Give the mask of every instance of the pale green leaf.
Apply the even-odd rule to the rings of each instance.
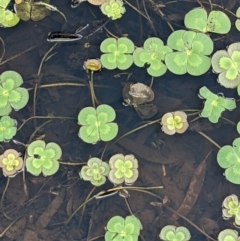
[[[134,49],[134,45],[133,42],[129,39],[125,37],[122,37],[118,39],[117,42],[117,49],[119,52],[120,53],[125,53],[123,54],[129,53],[133,53]]]
[[[106,39],[101,43],[100,48],[101,52],[106,53],[112,53],[116,51],[117,49],[117,40],[114,38],[108,38]]]
[[[79,112],[78,117],[78,123],[81,125],[95,125],[96,121],[97,121],[96,112],[95,108],[91,107],[86,107],[84,108]]]
[[[224,12],[220,11],[211,11],[208,17],[207,27],[207,31],[216,33],[221,34],[225,34],[229,32],[231,28],[231,24],[230,20],[226,14]]]
[[[180,75],[185,74],[187,71],[187,63],[188,57],[186,53],[178,52],[174,52],[166,55],[165,59],[165,63],[167,67],[172,73]]]
[[[112,70],[117,68],[117,58],[115,54],[111,53],[112,54],[105,54],[101,55],[100,59],[103,66],[107,69]]]
[[[184,22],[185,26],[190,29],[197,30],[202,32],[206,32],[207,20],[207,13],[204,9],[200,8],[197,8],[190,11],[185,15]]]

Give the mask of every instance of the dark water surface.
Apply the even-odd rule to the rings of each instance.
[[[92,105],[86,72],[82,67],[87,58],[100,58],[99,45],[108,35],[105,29],[86,40],[70,43],[59,43],[49,55],[55,54],[43,64],[39,75],[39,66],[44,55],[54,44],[45,41],[49,32],[63,29],[71,31],[96,20],[93,13],[97,19],[105,20],[99,9],[85,2],[75,9],[70,8],[70,0],[54,0],[50,2],[66,15],[68,23],[56,12],[38,22],[20,22],[17,26],[7,29],[0,29],[0,35],[5,42],[6,52],[3,61],[20,53],[35,45],[34,49],[0,65],[0,71],[15,70],[23,76],[25,88],[30,88],[47,84],[76,83],[87,84],[83,87],[63,86],[37,89],[36,116],[47,116],[72,117],[74,120],[60,119],[40,119],[30,120],[22,127],[14,139],[26,144],[35,130],[45,123],[35,134],[33,139],[42,138],[47,142],[53,141],[59,144],[63,151],[62,161],[78,164],[87,161],[89,157],[101,157],[106,143],[100,142],[95,145],[86,144],[78,138],[77,115],[82,108]],[[160,124],[154,124],[125,137],[116,143],[110,142],[103,157],[103,161],[108,161],[111,156],[117,153],[134,154],[139,162],[139,178],[134,186],[148,187],[164,185],[164,189],[152,190],[155,194],[168,197],[169,201],[166,206],[177,210],[182,202],[197,168],[211,150],[213,151],[206,162],[206,173],[202,170],[202,179],[198,178],[195,188],[197,200],[191,209],[185,216],[200,228],[216,239],[219,231],[228,228],[233,228],[232,221],[223,221],[222,216],[222,201],[229,194],[240,194],[239,187],[228,182],[223,175],[224,170],[218,166],[216,159],[218,149],[195,131],[201,131],[209,136],[221,146],[229,144],[237,137],[236,127],[221,119],[218,124],[211,124],[205,119],[197,119],[183,135],[168,136],[162,132]],[[22,173],[11,180],[3,201],[5,214],[12,219],[10,221],[1,211],[0,218],[0,232],[4,231],[7,226],[16,221],[0,240],[27,240],[62,241],[87,240],[104,234],[104,228],[111,217],[117,215],[125,217],[130,214],[124,199],[117,195],[107,198],[93,201],[86,206],[84,213],[78,212],[66,227],[64,223],[78,206],[83,203],[92,188],[90,182],[79,180],[80,165],[61,165],[60,170],[52,177],[34,177],[26,172],[27,198],[24,192]],[[214,93],[223,92],[226,97],[237,98],[236,90],[229,90],[222,87],[216,82],[217,76],[210,71],[196,78],[189,75],[178,76],[168,72],[163,77],[155,78],[152,89],[155,93],[154,103],[158,108],[158,114],[150,120],[159,119],[164,113],[177,110],[202,109],[202,100],[198,98],[198,89],[205,85]],[[111,71],[104,69],[94,75],[95,93],[100,102],[111,105],[116,111],[119,128],[118,137],[145,123],[132,108],[123,106],[122,91],[124,85],[127,81],[144,83],[149,86],[151,78],[144,69],[133,66],[125,71],[115,70]],[[107,29],[117,36],[127,36],[139,47],[149,37],[159,36],[165,43],[171,31],[166,22],[159,14],[157,4],[166,3],[171,1],[138,1],[132,0],[130,3],[144,12],[145,7],[152,21],[152,25],[126,4],[126,12],[121,19],[107,24]],[[158,236],[161,228],[168,224],[181,225],[189,228],[192,235],[191,240],[206,240],[208,239],[183,219],[172,220],[172,212],[164,207],[156,207],[149,204],[160,200],[145,193],[130,191],[128,202],[134,214],[141,220],[143,227],[140,240],[159,240]],[[193,0],[188,2],[176,1],[160,9],[172,24],[175,30],[183,28],[184,15],[191,9],[199,6],[198,1]],[[240,35],[233,26],[230,34],[222,36],[210,34],[214,41],[215,51],[239,40]],[[27,106],[18,112],[12,112],[10,116],[18,120],[18,127],[28,118],[34,116],[33,99],[33,90],[29,90],[30,98]],[[240,1],[211,1],[225,7],[235,13]],[[239,109],[229,112],[224,112],[223,116],[236,123],[239,121]],[[20,152],[24,152],[24,147],[11,142],[0,144],[4,149],[15,148]],[[0,194],[5,189],[6,178],[1,174],[0,184]],[[110,188],[112,184],[108,183],[96,189],[94,193]],[[235,19],[228,13],[233,24]],[[96,240],[105,240],[102,236]],[[209,11],[209,4],[204,5]]]

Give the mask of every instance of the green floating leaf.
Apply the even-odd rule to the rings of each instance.
[[[129,39],[122,37],[117,40],[114,38],[110,38],[106,39],[101,43],[100,48],[101,52],[105,53],[100,56],[101,61],[102,65],[106,68],[112,70],[116,68],[123,70],[125,70],[129,68],[133,63],[133,58],[131,54],[134,50],[134,46],[133,42]]]
[[[240,95],[240,85],[238,85],[237,90],[239,97]]]
[[[105,241],[120,241],[124,240],[129,241],[136,241],[138,240],[139,232],[141,228],[141,224],[139,220],[134,216],[127,216],[125,220],[121,217],[119,216],[115,216],[108,221],[107,227],[107,231],[105,235]]]
[[[116,136],[118,132],[118,125],[115,123],[110,123],[115,119],[116,115],[116,114],[114,110],[111,106],[107,105],[99,105],[96,110],[92,107],[86,107],[80,111],[79,115],[78,116],[78,121],[81,126],[82,124],[82,126],[79,131],[79,137],[84,141],[87,143],[95,143],[100,140],[107,141],[109,141],[116,137]]]
[[[13,27],[18,24],[18,23],[20,20],[18,16],[14,13],[9,10],[5,10],[4,17],[4,19],[1,23],[2,26],[5,27]]]
[[[191,236],[191,235],[188,229],[184,227],[177,227],[173,225],[168,225],[164,227],[163,227],[159,235],[160,239],[163,240],[171,240],[182,241],[186,241],[190,240]]]
[[[207,32],[207,13],[204,9],[200,8],[197,8],[190,11],[185,15],[184,22],[185,26],[190,29],[197,30],[203,32]]]
[[[101,43],[100,47],[100,51],[104,53],[111,53],[117,50],[117,40],[114,38],[108,38],[106,39]]]
[[[104,177],[108,175],[110,169],[108,163],[102,161],[101,159],[97,158],[92,158],[88,160],[87,165],[88,166],[83,166],[80,173],[79,174],[82,179],[86,181],[90,181],[92,185],[96,186],[100,186],[104,184],[106,181],[106,177]]]
[[[106,2],[104,2],[100,7],[100,11],[101,9],[102,13],[106,15],[113,20],[120,19],[125,12],[126,11],[124,6],[123,5],[123,1],[121,0],[111,0]]]
[[[234,99],[230,99],[224,98],[220,96],[214,94],[206,87],[202,87],[199,91],[200,96],[206,99],[205,104],[204,102],[204,107],[201,113],[201,116],[209,119],[209,121],[213,123],[217,123],[223,111],[228,110],[232,110],[237,107]]]
[[[228,17],[224,12],[220,11],[211,11],[208,17],[207,27],[207,31],[210,32],[221,34],[226,34],[230,31],[231,27],[231,23],[229,18]]]
[[[238,232],[232,229],[226,229],[222,231],[221,231],[218,236],[218,241],[237,241],[239,240],[238,233]]]
[[[237,126],[237,130],[240,135],[240,122],[238,122]]]
[[[207,11],[201,8],[197,8],[192,10],[185,15],[184,23],[186,27],[193,30],[197,30],[205,33],[208,32],[212,32],[221,34],[225,34],[229,32],[231,27],[231,23],[229,18],[228,17],[224,12],[220,11],[211,11],[207,17]]]
[[[239,32],[240,30],[240,20],[238,18],[235,22],[235,27],[236,27]]]
[[[225,174],[227,180],[235,184],[240,184],[240,165],[239,161],[240,157],[240,138],[238,138],[234,140],[233,145],[232,147],[228,145],[227,146],[223,146],[219,151],[217,155],[217,159],[218,163],[222,168],[226,169]]]
[[[4,116],[0,118],[0,141],[6,141],[10,140],[15,136],[17,131],[16,124],[15,120],[11,118],[8,116]]]
[[[59,145],[55,143],[51,142],[46,145],[45,141],[39,140],[37,140],[33,142],[28,146],[27,151],[28,156],[26,160],[26,165],[27,171],[36,176],[40,175],[41,172],[45,176],[50,176],[54,174],[58,171],[59,167],[59,162],[57,161],[61,158],[62,154],[62,151]]]
[[[4,9],[6,9],[11,0],[1,0],[0,3],[0,7]]]
[[[0,76],[0,115],[8,115],[11,111],[13,107],[16,110],[23,109],[21,108],[25,107],[29,99],[29,95],[28,91],[24,88],[19,87],[23,82],[21,75],[14,71],[4,71]]]
[[[211,54],[213,50],[213,43],[211,39],[205,34],[192,32],[192,31],[179,30],[172,33],[169,37],[167,41],[168,45],[173,49],[179,52],[170,53],[166,54],[165,61],[166,65],[170,71],[176,74],[182,75],[183,74],[188,73],[194,76],[198,76],[203,74],[208,71],[211,65],[211,61],[209,57],[205,56]]]
[[[212,58],[212,63],[213,69],[216,73],[220,73],[218,78],[218,82],[223,86],[227,88],[236,88],[239,84],[240,86],[240,44],[238,43],[234,43],[229,46],[227,51],[223,50],[220,50],[215,53]]]
[[[150,66],[147,69],[148,74],[154,77],[158,77],[164,75],[167,70],[167,68],[163,62],[162,62],[165,58],[166,54],[171,53],[172,51],[171,47],[165,46],[164,47],[163,42],[161,39],[153,37],[148,39],[144,42],[144,47],[135,49],[133,56],[134,63],[139,67],[143,67],[146,63]]]

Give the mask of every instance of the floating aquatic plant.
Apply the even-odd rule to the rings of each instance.
[[[226,14],[224,12],[220,11],[211,11],[208,16],[206,9],[201,8],[197,8],[188,12],[185,16],[184,23],[187,28],[194,30],[200,31],[205,33],[207,32],[211,32],[221,34],[225,34],[229,32],[231,28],[231,24],[230,20]]]
[[[177,30],[168,37],[167,44],[172,49],[178,51],[176,52],[166,54],[165,59],[165,63],[169,70],[175,74],[181,75],[187,73],[188,73],[194,76],[198,76],[203,74],[208,71],[211,65],[211,58],[206,56],[211,54],[213,50],[213,42],[210,37],[205,34],[193,32],[194,31]]]
[[[106,181],[106,177],[104,177],[108,175],[110,169],[108,163],[102,161],[101,159],[97,158],[92,158],[88,160],[87,165],[82,167],[80,174],[80,176],[83,180],[88,181],[90,181],[92,185],[97,186],[99,186],[105,183]]]
[[[153,37],[148,39],[144,42],[144,44],[143,48],[137,48],[135,49],[133,54],[134,62],[138,67],[142,67],[146,64],[148,64],[149,65],[147,69],[148,74],[152,76],[157,77],[162,76],[167,71],[167,67],[166,66],[163,62],[166,54],[169,53],[173,52],[171,48],[167,46],[164,46],[163,42],[160,38]]]
[[[22,171],[23,167],[23,160],[19,155],[19,154],[16,150],[12,149],[8,149],[1,155],[0,156],[0,166],[2,169],[4,176],[9,177],[15,177],[18,172]]]
[[[240,43],[233,43],[228,47],[227,51],[225,50],[220,50],[214,53],[212,57],[212,66],[214,71],[219,74],[218,80],[220,84],[227,88],[234,88],[240,85]]]
[[[0,142],[7,141],[11,140],[16,134],[17,130],[16,125],[16,121],[8,116],[2,116],[4,117],[0,117]]]
[[[61,158],[62,154],[62,151],[59,145],[53,142],[47,144],[42,140],[38,140],[33,142],[27,147],[27,154],[26,165],[27,171],[31,173],[32,175],[37,176],[41,173],[45,176],[50,176],[54,174],[58,171],[59,167],[59,162],[57,161]]]
[[[132,155],[128,155],[124,156],[123,154],[117,154],[113,156],[112,156],[109,161],[110,170],[109,175],[109,179],[113,184],[118,185],[123,183],[124,181],[126,185],[132,185],[137,179],[139,175],[138,168],[138,162],[136,158]]]
[[[79,136],[84,142],[89,143],[95,143],[99,141],[100,140],[105,141],[109,141],[115,138],[118,132],[118,124],[114,123],[111,122],[115,120],[116,114],[114,110],[111,106],[107,105],[99,105],[96,109],[92,107],[86,107],[80,111],[79,115],[78,116],[78,121],[79,125],[83,125],[80,128],[79,132]]]
[[[124,101],[123,105],[134,107],[137,112],[141,118],[146,119],[153,117],[157,112],[157,106],[150,103],[154,98],[154,93],[152,89],[148,86],[141,83],[136,83],[136,84],[129,82],[127,82],[124,86],[122,94]]]
[[[236,184],[240,184],[240,161],[239,163],[240,157],[240,138],[238,138],[233,141],[233,145],[232,146],[228,145],[221,147],[221,148],[218,152],[217,157],[217,161],[220,166],[225,169],[226,169],[225,172],[226,179],[232,183]]]
[[[161,120],[162,130],[165,133],[169,135],[172,135],[176,133],[182,134],[183,133],[186,131],[189,125],[187,121],[187,115],[182,111],[174,111],[176,112],[168,113],[164,114]]]
[[[240,122],[238,122],[237,125],[237,130],[240,135]]]
[[[191,236],[189,230],[187,228],[180,226],[182,227],[177,227],[173,225],[168,225],[164,227],[163,227],[159,235],[160,239],[166,241],[186,241],[190,240]]]
[[[240,84],[237,88],[238,95],[240,96]]]
[[[238,236],[238,232],[232,229],[226,229],[222,231],[221,231],[218,236],[218,241],[240,241],[240,237]]]
[[[102,64],[101,66],[101,61],[98,59],[88,59],[88,60],[84,62],[83,68],[87,71],[94,72],[101,70]]]
[[[240,8],[239,6],[236,12],[236,15],[238,19],[235,21],[235,25],[238,31],[240,31],[240,18],[239,20],[240,16]]]
[[[45,6],[39,5],[35,5],[34,2],[36,1],[32,0],[25,0],[18,4],[14,4],[14,9],[19,18],[24,21],[29,21],[30,19],[34,21],[39,21],[43,19],[47,16],[49,15],[49,8],[48,10]],[[41,2],[49,4],[50,2],[50,0],[42,0]]]
[[[10,10],[6,9],[9,4],[11,0],[1,0],[0,3],[0,27],[12,27],[18,24],[19,20],[20,20],[18,16]]]
[[[142,227],[140,220],[134,216],[127,216],[125,219],[119,216],[114,216],[108,221],[106,229],[105,237],[105,241],[132,241],[137,241]]]
[[[121,18],[123,14],[124,14],[126,10],[124,6],[123,5],[123,1],[121,0],[108,0],[110,1],[105,1],[101,6],[100,8],[103,14],[106,15],[113,20],[115,20]]]
[[[133,43],[130,39],[123,37],[116,40],[115,38],[108,38],[103,41],[100,46],[100,49],[104,54],[101,55],[101,62],[104,67],[110,70],[117,68],[123,70],[125,70],[129,68],[133,63],[133,58],[132,54],[134,50],[134,45]]]
[[[234,224],[238,229],[240,226],[240,204],[236,195],[232,194],[232,195],[226,197],[223,202],[222,206],[223,206],[222,212],[223,216],[224,219],[227,220],[233,217],[235,220]]]
[[[23,82],[23,80],[20,74],[14,71],[4,71],[0,76],[0,116],[7,115],[11,112],[12,108],[16,110],[22,109],[27,103],[29,98],[29,96],[28,92],[25,88],[21,88],[20,86]]]
[[[234,99],[229,99],[215,94],[211,92],[208,88],[204,86],[205,87],[200,88],[199,93],[199,97],[202,98],[206,99],[206,101],[204,103],[204,107],[200,115],[202,117],[208,118],[210,122],[215,123],[217,123],[223,111],[228,110],[232,110],[236,108],[236,104]]]
[[[186,14],[184,19],[184,23],[186,27],[193,30],[197,30],[205,33],[210,32],[214,33],[225,34],[229,32],[231,28],[231,24],[230,20],[226,14],[224,12],[220,11],[211,11],[208,16],[208,14],[206,10],[202,8],[195,8]]]

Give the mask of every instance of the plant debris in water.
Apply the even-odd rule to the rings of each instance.
[[[122,94],[124,101],[124,105],[130,106],[134,107],[137,112],[141,118],[146,119],[153,117],[157,112],[157,106],[153,104],[149,103],[149,102],[153,101],[154,97],[154,93],[152,89],[146,85],[145,85],[141,83],[137,83],[135,84],[131,82],[127,82],[124,86]]]

